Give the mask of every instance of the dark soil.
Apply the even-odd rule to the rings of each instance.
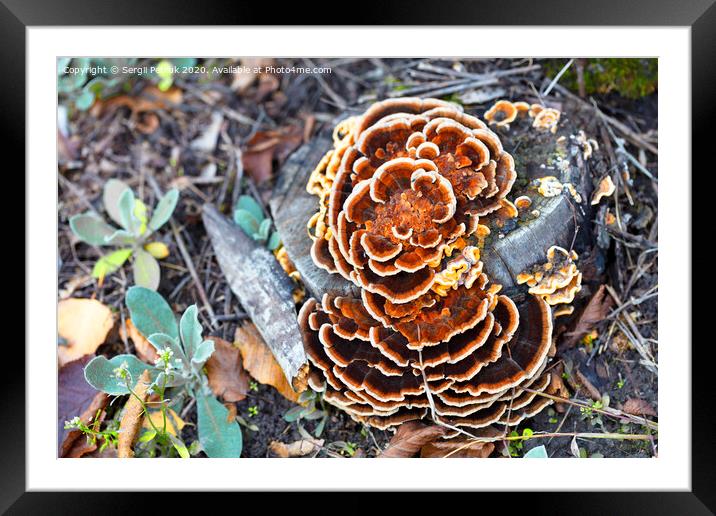
[[[291,74],[260,78],[243,91],[232,90],[232,77],[185,76],[175,81],[184,94],[182,104],[158,112],[159,126],[152,134],[142,133],[126,107],[108,112],[100,118],[69,108],[65,145],[59,147],[58,284],[62,297],[94,297],[118,312],[123,320],[128,316],[124,302],[125,291],[133,283],[129,266],[107,277],[102,287],[88,277],[101,251],[78,241],[67,226],[70,217],[91,207],[104,214],[101,198],[102,187],[110,177],[126,181],[149,207],[157,201],[150,176],[163,192],[175,185],[181,188],[181,198],[173,218],[200,280],[195,282],[178,248],[176,237],[168,227],[160,233],[171,254],[162,263],[162,281],[158,290],[179,314],[192,303],[200,307],[200,320],[208,333],[232,341],[236,328],[248,318],[224,279],[201,221],[201,204],[211,202],[228,214],[238,194],[249,194],[266,205],[285,155],[273,159],[274,178],[262,182],[247,172],[237,179],[236,152],[262,131],[295,128],[307,139],[341,111],[406,88],[444,79],[432,72],[419,70],[418,63],[476,73],[524,66],[533,60],[467,60],[457,64],[451,61],[406,59],[316,59],[314,64],[334,69],[319,82],[314,76]],[[602,204],[595,215],[593,241],[598,242],[595,263],[574,315],[561,321],[565,331],[579,315],[580,309],[600,284],[609,283],[625,301],[647,295],[657,284],[658,251],[648,249],[656,240],[657,193],[652,181],[617,153],[603,122],[587,107],[566,99],[555,88],[546,100],[560,103],[570,123],[598,140],[601,147],[590,167],[595,184],[605,175],[626,167],[629,177],[622,177],[617,196]],[[608,395],[610,407],[618,408],[630,398],[641,399],[658,408],[656,375],[640,364],[641,356],[608,319],[596,325],[598,337],[590,346],[580,341],[570,348],[558,341],[555,362],[574,372],[579,370],[602,395]],[[287,443],[303,438],[295,423],[287,423],[282,416],[294,405],[269,386],[261,385],[236,407],[238,415],[259,430],[244,429],[244,457],[267,457],[272,440]],[[319,456],[375,456],[391,440],[388,432],[366,429],[335,408],[327,406],[330,415],[321,439],[325,441]],[[572,405],[561,404],[520,425],[518,432],[527,426],[534,431],[644,433],[645,429],[604,416],[599,424]],[[633,101],[612,95],[595,98],[602,112],[623,122],[637,135],[655,136],[657,127],[657,94]],[[579,439],[577,443],[590,456],[597,454],[607,457],[654,457],[656,447],[648,440]],[[499,98],[538,101],[534,91],[544,89],[551,79],[538,70],[504,77],[499,86],[505,89]],[[627,308],[654,355],[658,358],[657,301],[655,296]],[[209,152],[194,150],[189,144],[205,132],[213,111],[222,111],[224,118],[216,149]],[[523,451],[544,443],[551,457],[571,457],[570,437],[528,440]],[[658,174],[658,157],[627,141],[626,148],[653,174]],[[97,352],[109,356],[134,350],[116,334]],[[618,207],[623,225],[620,234],[606,228],[603,222],[607,204],[613,213]],[[467,111],[481,116],[496,98],[465,106]],[[196,438],[195,426],[188,424],[182,435],[188,445]],[[306,66],[302,60],[278,59],[275,66]],[[218,321],[213,325],[200,292],[204,292]],[[588,400],[586,392],[576,392],[567,381],[574,398]],[[186,412],[186,423],[195,423],[195,409]],[[306,421],[305,430],[314,432],[315,421]],[[464,91],[444,98],[459,100]],[[258,408],[257,415],[249,415],[249,406]],[[206,172],[215,165],[214,175]]]

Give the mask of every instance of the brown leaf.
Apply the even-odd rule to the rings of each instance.
[[[245,399],[248,388],[248,376],[243,368],[239,349],[230,343],[218,337],[208,337],[215,343],[215,351],[206,363],[206,367],[209,385],[215,395],[220,396],[227,402],[236,402]]]
[[[629,414],[642,417],[645,416],[650,416],[657,417],[657,413],[655,409],[645,400],[637,398],[628,398],[622,407],[622,411]]]
[[[282,369],[275,359],[272,353],[266,344],[253,323],[248,323],[241,327],[237,328],[235,336],[235,344],[239,347],[243,362],[243,368],[255,379],[260,383],[270,385],[277,389],[283,396],[291,401],[296,402],[299,394],[295,392],[288,382]]]
[[[550,383],[547,389],[547,392],[556,396],[568,399],[570,398],[570,393],[562,378],[562,374],[564,370],[563,364],[559,363],[551,372],[550,377]]]
[[[300,145],[303,139],[303,130],[297,126],[287,126],[277,130],[265,131],[259,131],[248,141],[246,150],[242,154],[242,163],[245,170],[257,183],[261,183],[271,178],[273,174],[273,161],[277,161],[279,165]]]
[[[599,391],[578,368],[576,371],[576,377],[579,383],[587,392],[591,398],[595,401],[599,401],[602,397]]]
[[[481,442],[465,437],[463,438],[455,438],[447,440],[437,439],[421,447],[420,456],[422,458],[486,458],[494,451],[495,445],[493,442]]]
[[[153,112],[159,110],[165,110],[182,102],[183,94],[179,88],[172,87],[165,91],[151,85],[144,88],[138,95],[132,96],[123,94],[105,99],[97,99],[89,111],[96,119],[121,107],[127,107],[131,112],[131,119],[137,124],[137,129],[146,134],[153,132],[159,127],[159,119]]]
[[[568,347],[572,347],[584,334],[592,330],[596,324],[604,320],[610,311],[613,303],[611,296],[609,296],[605,285],[601,285],[597,291],[592,297],[576,320],[572,331],[565,333],[563,344]]]
[[[301,439],[288,444],[277,441],[272,441],[269,446],[269,449],[273,455],[282,458],[302,457],[316,452],[324,445],[324,439]]]
[[[133,445],[136,439],[142,424],[144,408],[140,400],[145,403],[147,399],[147,390],[150,383],[150,375],[148,370],[144,370],[133,390],[136,396],[131,394],[125,406],[123,415],[120,424],[118,444],[118,454],[119,458],[131,458],[134,456]]]
[[[84,422],[89,424],[93,420],[98,410],[105,408],[110,396],[96,390],[87,383],[84,376],[84,367],[94,356],[88,355],[65,365],[59,370],[58,377],[58,456],[63,457],[78,457],[92,451],[94,447],[87,444],[87,440],[79,430],[64,430],[64,423],[78,416]]]
[[[409,421],[399,426],[388,447],[380,454],[380,458],[403,458],[415,456],[422,447],[431,442],[445,433],[445,428],[437,425],[429,425],[416,421]]]
[[[66,340],[66,345],[62,344],[58,346],[58,359],[60,367],[83,356],[94,354],[97,349],[105,340],[115,321],[114,316],[108,307],[96,300],[88,299],[71,298],[58,302],[58,335]]]
[[[273,64],[274,62],[273,58],[259,57],[257,58],[242,58],[240,61],[240,66],[236,72],[234,73],[232,82],[230,86],[232,90],[242,93],[245,91],[252,85],[263,69],[265,67]]]
[[[125,320],[125,326],[120,328],[120,333],[122,337],[131,339],[135,347],[135,353],[141,360],[153,365],[159,356],[154,346],[138,331],[129,318]]]

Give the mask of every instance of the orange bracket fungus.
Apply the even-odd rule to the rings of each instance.
[[[451,103],[434,99],[404,98],[377,102],[361,115],[341,122],[333,133],[333,145],[310,176],[306,192],[319,198],[319,209],[308,221],[312,263],[334,276],[341,276],[352,286],[309,299],[300,310],[299,323],[310,365],[308,384],[324,394],[325,400],[345,410],[353,419],[378,428],[392,428],[408,420],[430,418],[453,427],[446,437],[455,436],[459,429],[482,428],[492,424],[513,425],[545,408],[552,400],[537,393],[549,389],[551,377],[545,369],[552,340],[552,314],[550,305],[566,291],[573,294],[573,275],[571,253],[564,258],[556,246],[549,251],[550,272],[535,280],[529,292],[504,292],[484,271],[482,252],[491,251],[491,229],[498,232],[530,205],[523,197],[516,205],[507,200],[517,176],[513,157],[485,123]],[[518,109],[510,103],[508,113],[501,114],[499,124],[517,116]],[[556,276],[541,289],[543,279]]]
[[[575,262],[578,257],[575,251],[568,251],[558,246],[551,246],[547,253],[547,262],[541,265],[537,265],[528,270],[517,275],[517,282],[521,284],[526,283],[529,287],[529,293],[534,295],[541,296],[548,304],[553,305],[571,303],[574,299],[575,294],[581,290],[582,273],[577,268]]]

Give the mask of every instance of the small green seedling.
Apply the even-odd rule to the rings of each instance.
[[[118,442],[118,431],[113,428],[108,428],[104,430],[100,430],[101,421],[99,417],[101,413],[101,409],[99,409],[92,420],[89,425],[83,422],[80,417],[75,417],[69,421],[65,421],[64,429],[71,430],[78,430],[86,436],[88,443],[96,446],[99,440],[103,441],[99,449],[100,454],[109,446],[116,447]]]
[[[188,73],[187,68],[191,68],[195,66],[197,61],[195,58],[175,58],[173,59],[164,59],[157,63],[155,70],[155,73],[159,80],[156,86],[162,91],[167,91],[173,84],[175,71],[179,75]]]
[[[514,438],[520,438],[518,439],[513,439],[508,442],[508,448],[509,452],[512,457],[519,457],[521,451],[523,447],[523,441],[530,438],[533,434],[533,430],[529,428],[524,428],[521,435],[516,431],[510,432],[509,437]]]
[[[580,407],[581,419],[587,421],[589,421],[592,426],[599,426],[604,430],[604,422],[600,413],[593,409],[601,410],[605,408],[609,407],[610,399],[608,395],[604,394],[600,400],[594,401],[591,403],[591,407]]]
[[[249,417],[254,417],[258,415],[259,411],[258,407],[254,405],[255,406],[250,406],[248,407],[248,411]]]
[[[156,427],[149,417],[152,428],[146,440],[151,440],[156,438],[169,440],[181,457],[188,457],[190,452],[181,440],[167,431],[166,420],[169,400],[175,397],[189,396],[196,399],[198,438],[205,453],[210,457],[239,457],[242,449],[242,433],[236,420],[227,421],[228,410],[213,394],[204,371],[204,365],[214,352],[214,341],[202,338],[202,328],[198,320],[198,311],[195,305],[189,306],[178,323],[168,303],[155,291],[135,285],[127,291],[126,302],[133,324],[157,351],[159,357],[154,365],[147,364],[130,354],[119,355],[109,359],[103,356],[96,357],[87,364],[84,371],[86,381],[96,389],[111,395],[133,395],[133,387],[144,372],[148,370],[151,382],[149,392],[158,395],[164,424]],[[146,404],[142,402],[144,409],[148,413]]]
[[[120,180],[110,179],[105,185],[103,193],[103,202],[109,217],[120,225],[121,229],[107,223],[104,219],[94,212],[87,212],[72,217],[69,222],[71,230],[79,239],[91,245],[120,247],[119,249],[102,256],[95,265],[91,274],[102,284],[106,275],[116,272],[131,257],[133,261],[134,280],[137,285],[156,290],[160,280],[160,269],[157,260],[168,256],[169,250],[165,243],[157,241],[148,241],[149,237],[164,225],[170,218],[176,206],[179,194],[178,190],[172,189],[160,199],[150,218],[147,207],[142,201],[136,198],[130,187]]]
[[[323,432],[329,415],[322,398],[319,394],[309,389],[300,394],[298,400],[299,405],[288,410],[283,417],[286,422],[296,422],[298,426],[299,432],[306,432],[302,423],[305,420],[320,420],[314,430],[314,437],[319,438]],[[318,403],[321,408],[316,407]]]
[[[266,218],[260,205],[250,196],[243,195],[239,197],[234,213],[234,221],[244,232],[255,240],[266,245],[269,250],[273,251],[277,249],[281,243],[279,234],[276,231],[270,232],[272,223],[270,218]]]

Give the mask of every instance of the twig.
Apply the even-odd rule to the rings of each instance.
[[[627,419],[635,423],[651,429],[658,430],[658,423],[638,416],[634,416],[616,409],[610,408],[598,409],[589,404],[581,402],[577,400],[569,399],[524,387],[523,390],[527,392],[533,393],[546,398],[580,407],[586,408],[601,414],[612,417],[619,417]]]
[[[547,87],[542,94],[544,96],[548,96],[551,91],[557,83],[562,76],[569,68],[573,64],[574,59],[572,58],[567,62],[550,83]]]
[[[636,133],[624,124],[621,122],[601,112],[600,110],[571,92],[566,88],[558,84],[553,88],[567,97],[582,105],[598,112],[599,112],[610,125],[619,131],[631,142],[635,145],[646,149],[658,156],[658,149],[653,145],[647,141],[640,135]]]

